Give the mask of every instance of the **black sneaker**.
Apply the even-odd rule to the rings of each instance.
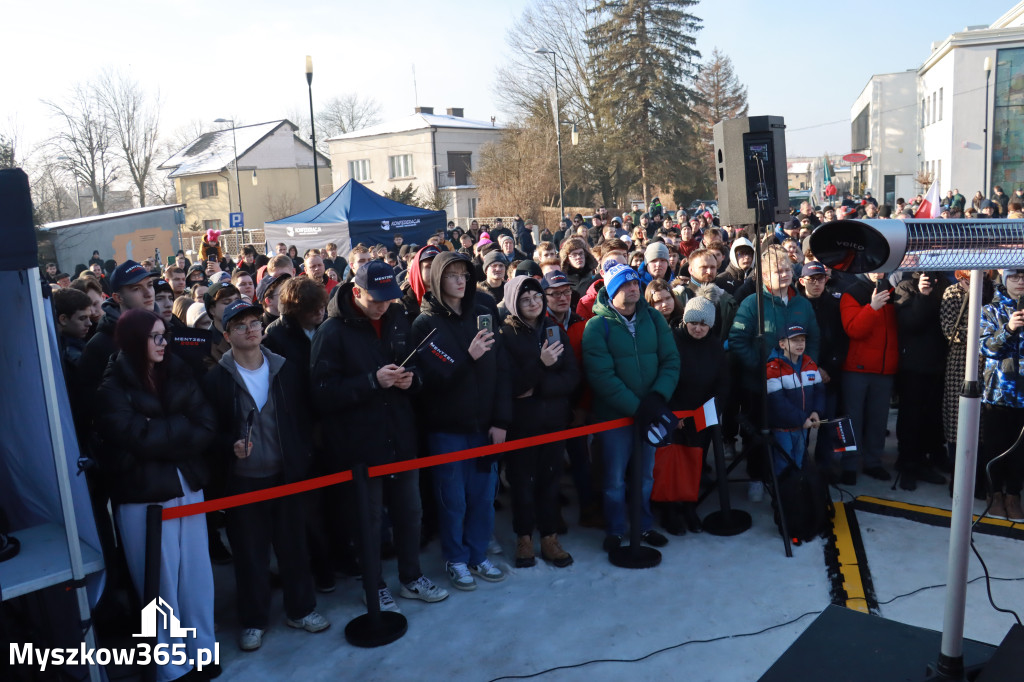
[[[610,552],[618,548],[622,545],[622,537],[618,535],[607,535],[603,542],[603,550],[606,552]]]
[[[653,547],[665,547],[668,543],[668,539],[659,532],[653,529],[642,532],[641,541]]]
[[[927,465],[921,464],[915,472],[916,478],[927,483],[941,485],[947,482],[945,477],[940,473]]]
[[[872,478],[883,481],[888,481],[892,478],[890,473],[881,466],[876,466],[872,467],[866,468],[862,472]]]

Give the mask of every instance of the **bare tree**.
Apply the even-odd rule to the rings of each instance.
[[[381,104],[371,97],[362,97],[356,93],[347,93],[331,98],[316,115],[316,122],[318,138],[326,139],[333,136],[359,130],[381,122]]]
[[[102,73],[96,84],[96,95],[104,114],[123,163],[129,174],[138,194],[140,206],[145,206],[147,197],[147,183],[152,169],[159,132],[160,97],[158,93],[150,97],[139,83],[124,73],[107,70]]]
[[[264,201],[264,207],[267,212],[267,221],[279,220],[293,215],[299,212],[300,205],[296,195],[287,192],[268,194]]]
[[[118,160],[116,155],[114,138],[109,127],[101,104],[95,95],[95,90],[86,84],[77,84],[65,102],[43,101],[60,123],[60,128],[49,141],[56,160],[82,184],[90,189],[98,214],[105,213],[105,198],[111,184],[117,177]]]
[[[519,213],[532,220],[539,215],[539,208],[544,205],[557,204],[557,176],[554,157],[548,152],[553,146],[553,129],[531,124],[514,124],[505,129],[499,142],[486,144],[481,150],[481,162],[479,168],[473,172],[473,180],[479,186],[480,200],[479,212],[483,215],[508,215]]]
[[[452,194],[443,188],[435,187],[430,187],[422,188],[418,194],[417,204],[422,208],[430,210],[441,211],[446,210],[450,204],[452,199]]]

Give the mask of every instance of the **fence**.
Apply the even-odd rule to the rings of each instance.
[[[241,231],[223,231],[220,237],[221,246],[225,256],[237,257],[244,244],[252,244],[256,247],[258,252],[262,252],[264,248],[265,237],[263,229],[246,229],[245,234],[245,242],[241,241]],[[180,240],[181,248],[186,251],[186,256],[190,250],[198,254],[206,231],[193,232],[181,232]]]

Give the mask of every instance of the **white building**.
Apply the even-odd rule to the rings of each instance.
[[[869,191],[880,201],[893,206],[897,198],[916,194],[917,147],[916,104],[917,98],[916,71],[909,71],[873,75],[851,107],[852,131],[852,152],[865,154],[869,158],[855,170],[853,193],[858,194]]]
[[[917,70],[873,76],[851,108],[852,150],[869,156],[854,183],[854,191],[869,190],[880,200],[890,204],[900,196],[909,199],[925,188],[918,180],[928,178],[938,183],[941,195],[954,188],[969,198],[981,188],[988,197],[994,185],[1001,185],[1007,194],[1024,183],[1024,2],[1020,2],[989,26],[971,26],[931,45],[931,52]],[[983,69],[988,59],[990,71]]]
[[[933,45],[931,53],[918,71],[918,125],[920,129],[920,156],[918,169],[938,181],[941,193],[957,188],[969,199],[979,188],[989,197],[993,185],[1002,185],[1007,194],[1024,183],[1024,2],[1020,2],[989,27],[969,27]],[[986,93],[988,97],[988,132],[986,140]],[[987,74],[984,68],[987,58],[991,69]]]
[[[428,195],[440,188],[451,195],[446,211],[450,220],[475,217],[479,193],[471,175],[480,163],[480,149],[485,144],[499,139],[503,129],[494,122],[465,119],[461,108],[449,108],[446,115],[435,115],[432,107],[418,107],[413,115],[328,139],[334,184],[338,188],[351,178],[382,194],[396,187],[403,189],[412,184],[420,195]]]

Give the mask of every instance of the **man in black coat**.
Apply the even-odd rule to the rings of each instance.
[[[403,306],[395,300],[402,297],[391,267],[382,261],[372,261],[358,270],[353,281],[343,285],[329,303],[328,318],[314,334],[311,361],[312,396],[320,414],[332,427],[333,439],[327,445],[327,458],[331,468],[339,472],[359,464],[374,466],[414,458],[417,448],[415,415],[410,396],[423,386],[414,361],[402,365],[411,351],[410,325]],[[364,566],[364,572],[376,580],[381,610],[399,611],[380,573],[380,540],[385,497],[393,529],[401,585],[400,596],[436,603],[449,595],[423,575],[419,562],[421,510],[418,471],[407,471],[390,476],[369,478],[369,514],[361,541],[375,560],[374,566]],[[339,434],[359,434],[355,448],[352,440]]]
[[[311,454],[308,412],[292,408],[292,402],[300,390],[298,368],[282,357],[262,348],[261,307],[238,299],[227,306],[222,317],[223,336],[231,346],[205,377],[204,387],[218,419],[218,435],[213,447],[214,465],[226,469],[225,492],[229,495],[242,494],[307,479],[310,470]],[[317,633],[331,624],[317,612],[305,532],[306,513],[304,496],[291,495],[236,507],[227,511],[227,532],[234,556],[241,649],[247,651],[258,649],[269,624],[270,591],[269,549],[273,545],[281,575],[287,625]]]

